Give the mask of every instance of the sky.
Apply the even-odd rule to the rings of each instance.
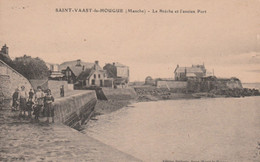
[[[102,67],[106,63],[119,62],[130,67],[130,81],[143,81],[147,76],[167,78],[173,78],[175,66],[190,66],[193,64],[204,64],[207,70],[214,73],[217,77],[237,77],[243,82],[260,82],[260,0],[251,0],[247,1],[241,0],[167,0],[161,1],[149,0],[112,0],[108,1],[102,0],[91,1],[87,0],[54,0],[37,1],[31,0],[0,0],[0,46],[6,44],[9,48],[9,54],[12,58],[22,56],[25,54],[34,57],[41,57],[45,62],[56,63],[61,63],[65,61],[80,59],[87,62],[93,62],[98,59]],[[128,9],[141,9],[146,11],[146,13],[96,13],[55,12],[56,8],[93,8],[100,9],[104,8],[113,9],[123,9],[124,11]],[[168,10],[206,10],[206,13],[152,13],[152,9],[157,10],[161,9]]]

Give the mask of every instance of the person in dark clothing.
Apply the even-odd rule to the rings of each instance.
[[[64,85],[62,85],[60,89],[60,97],[64,97],[65,93],[64,95],[65,92],[64,91]]]
[[[27,102],[27,106],[28,116],[30,119],[32,115],[31,114],[32,110],[33,112],[33,107],[34,103],[32,98],[29,98]]]
[[[32,89],[30,89],[29,95],[29,99],[33,99],[34,95],[34,93]]]
[[[12,111],[17,111],[18,109],[19,104],[20,100],[19,89],[17,88],[13,94],[12,97],[13,100],[12,105]]]
[[[46,122],[49,123],[49,117],[52,117],[52,121],[54,124],[54,108],[52,106],[52,102],[54,102],[54,98],[51,93],[51,90],[49,89],[48,88],[47,93],[44,99],[45,110],[45,114],[47,118]]]

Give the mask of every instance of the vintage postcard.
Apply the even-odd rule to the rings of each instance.
[[[90,161],[101,162],[105,161],[186,162],[260,162],[260,20],[260,0],[254,0],[149,0],[94,0],[46,0],[42,1],[28,0],[0,0],[0,161]]]

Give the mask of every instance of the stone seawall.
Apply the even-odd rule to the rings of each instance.
[[[53,106],[55,111],[55,115],[56,121],[58,121],[66,125],[76,129],[79,129],[82,124],[87,120],[89,119],[93,112],[97,101],[97,99],[95,91],[84,91],[81,93],[62,98],[57,98],[53,104]]]
[[[187,82],[185,81],[158,81],[157,84],[157,88],[161,88],[174,89],[186,89],[187,87]]]

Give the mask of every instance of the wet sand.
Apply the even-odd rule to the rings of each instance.
[[[56,123],[52,124],[45,124],[42,118],[40,124],[26,119],[18,119],[18,112],[11,112],[8,106],[5,106],[3,110],[0,110],[0,161],[70,161],[141,161],[134,157],[104,144],[97,140],[81,133],[73,129],[61,124]]]

